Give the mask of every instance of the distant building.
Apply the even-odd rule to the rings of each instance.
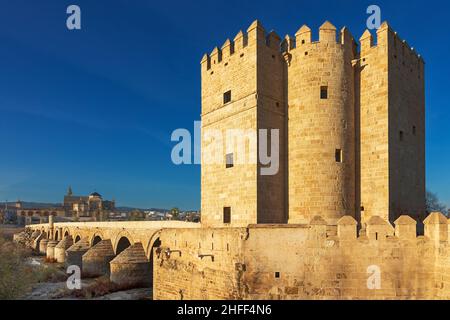
[[[91,218],[96,217],[103,214],[113,212],[115,211],[115,201],[103,200],[101,194],[94,192],[87,196],[78,196],[73,194],[71,187],[70,186],[67,193],[64,197],[63,207],[67,215],[72,216],[79,218]]]
[[[7,223],[12,222],[17,220],[17,210],[21,208],[21,204],[19,201],[14,204],[9,204],[5,201],[5,207],[0,209],[0,222],[3,223]]]

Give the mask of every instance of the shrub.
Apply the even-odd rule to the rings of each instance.
[[[106,295],[112,293],[124,290],[130,289],[129,287],[123,286],[118,285],[110,281],[108,277],[102,277],[95,279],[94,283],[93,283],[79,290],[73,290],[68,293],[70,295],[77,298],[89,299],[98,297]]]
[[[30,255],[30,251],[19,246],[9,241],[0,236],[0,299],[5,300],[17,299],[23,296],[31,287],[34,282],[34,276],[32,267],[26,264],[26,257]]]

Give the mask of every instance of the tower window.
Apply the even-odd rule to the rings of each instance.
[[[275,272],[275,276],[274,274],[275,278],[280,278],[280,272]]]
[[[323,99],[327,99],[328,97],[328,87],[326,86],[321,86],[320,89],[320,98]]]
[[[413,135],[416,135],[416,126],[414,126],[413,125],[412,130]]]
[[[305,40],[304,39],[300,42],[303,44],[305,44]]]
[[[231,207],[224,207],[223,210],[223,223],[227,224],[231,223]]]
[[[230,154],[226,154],[226,168],[232,168],[234,165],[233,153],[228,153]]]
[[[402,131],[399,132],[399,137],[400,141],[403,141],[404,139],[404,132]]]
[[[335,161],[339,163],[342,163],[342,150],[340,149],[336,149],[335,152]]]
[[[225,104],[231,101],[231,90],[228,91],[223,94],[223,103]]]

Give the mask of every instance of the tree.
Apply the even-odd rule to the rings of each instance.
[[[431,213],[432,212],[440,212],[446,215],[448,214],[447,207],[443,204],[440,201],[437,195],[437,194],[427,191],[426,194],[426,208],[427,214]]]
[[[145,213],[141,211],[136,209],[136,210],[131,211],[129,215],[129,220],[132,221],[140,221],[145,220]]]
[[[171,209],[170,212],[170,213],[175,220],[179,218],[180,210],[177,208],[175,207]]]

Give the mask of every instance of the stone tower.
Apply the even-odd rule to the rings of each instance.
[[[288,161],[289,183],[289,223],[308,223],[314,215],[320,215],[333,224],[344,215],[355,216],[355,170],[354,71],[352,65],[356,52],[355,42],[347,29],[342,29],[337,41],[336,36],[336,29],[330,22],[326,22],[319,28],[319,41],[312,42],[310,27],[302,26],[295,35],[296,48],[288,46],[285,54],[288,64],[287,90],[288,94]]]
[[[220,49],[216,47],[210,55],[205,55],[201,61],[202,85],[202,171],[201,176],[202,198],[202,224],[210,226],[219,226],[223,225],[242,226],[258,223],[287,223],[287,217],[285,203],[285,152],[284,148],[285,134],[284,61],[280,51],[280,39],[273,31],[267,36],[260,22],[254,21],[245,33],[239,32],[232,42],[228,39]],[[259,175],[261,166],[257,160],[259,151],[257,129],[279,129],[280,148],[279,152],[281,161],[277,175]]]
[[[361,48],[360,55],[356,68],[357,82],[356,89],[358,96],[356,108],[357,112],[357,136],[358,140],[357,159],[360,164],[358,169],[359,181],[358,185],[361,219],[363,223],[371,216],[378,215],[392,222],[404,213],[422,221],[425,213],[425,114],[424,61],[406,42],[401,40],[386,22],[377,31],[376,45],[371,33],[367,30],[360,39]]]
[[[327,21],[319,29],[319,40],[313,42],[311,28],[302,26],[293,38],[287,35],[281,43],[275,32],[266,33],[259,22],[255,20],[245,33],[239,32],[233,41],[227,40],[221,49],[216,48],[202,59],[202,223],[207,226],[243,226],[256,223],[309,223],[314,216],[319,215],[325,218],[329,224],[336,224],[338,219],[345,215],[353,216],[363,224],[372,216],[379,216],[392,222],[405,213],[417,219],[425,212],[425,137],[424,61],[385,23],[378,29],[376,46],[369,31],[365,32],[360,40],[360,50],[349,31],[344,27],[337,35],[336,28]],[[279,129],[279,169],[277,175],[261,175],[259,129]]]

